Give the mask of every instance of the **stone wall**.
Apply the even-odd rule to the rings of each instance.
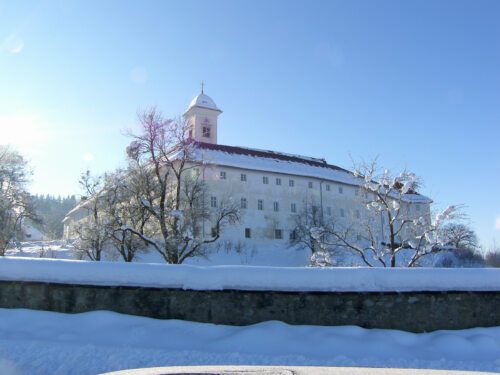
[[[270,320],[278,320],[289,324],[306,325],[355,325],[367,328],[396,329],[415,332],[431,331],[441,329],[464,329],[474,327],[500,326],[500,292],[368,292],[364,293],[346,292],[285,292],[232,290],[214,291],[205,291],[155,288],[77,285],[37,282],[0,281],[0,308],[25,308],[66,313],[78,313],[97,310],[108,310],[120,313],[164,319],[178,319],[201,322],[232,325],[247,325]]]

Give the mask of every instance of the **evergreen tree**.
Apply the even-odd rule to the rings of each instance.
[[[41,194],[34,197],[35,202],[38,214],[42,218],[43,224],[37,226],[37,229],[41,230],[48,237],[52,239],[61,239],[63,234],[63,225],[62,221],[68,212],[75,207],[77,202],[75,195],[73,195],[62,197],[60,195],[56,197],[48,194],[46,195]]]

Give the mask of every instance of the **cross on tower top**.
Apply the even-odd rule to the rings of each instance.
[[[201,93],[204,94],[204,88],[205,84],[203,80],[201,82]]]

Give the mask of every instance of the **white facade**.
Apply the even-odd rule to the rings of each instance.
[[[221,240],[236,243],[247,243],[267,241],[280,241],[284,244],[290,240],[296,225],[295,217],[304,211],[304,206],[313,204],[319,207],[324,220],[340,221],[347,224],[360,222],[368,214],[359,190],[364,181],[354,176],[352,172],[327,164],[326,160],[270,151],[221,145],[217,145],[217,119],[221,112],[210,97],[203,93],[194,98],[185,114],[187,120],[193,124],[193,131],[190,138],[198,142],[196,159],[206,165],[200,172],[209,189],[210,197],[206,197],[209,205],[216,205],[223,199],[230,198],[241,206],[241,219],[239,224],[225,229]],[[404,203],[410,216],[430,216],[430,199],[418,194],[406,194]],[[387,225],[381,215],[379,228],[374,228],[378,232],[377,239],[382,242],[387,235]],[[203,123],[211,125],[211,137],[207,137],[202,131]],[[210,224],[206,223],[203,229],[204,234],[210,236]]]
[[[210,192],[206,202],[218,204],[222,199],[230,197],[241,206],[241,219],[239,224],[225,229],[222,239],[233,243],[248,242],[256,240],[261,244],[263,240],[289,242],[296,224],[295,217],[306,210],[305,206],[313,204],[319,207],[325,221],[334,220],[343,222],[347,224],[359,222],[368,215],[358,186],[349,184],[342,181],[285,173],[236,167],[219,164],[209,166],[201,172]],[[412,216],[430,215],[429,200],[422,196],[415,196],[413,201],[409,200],[406,208]],[[382,217],[380,219],[379,240],[383,241],[387,231],[387,226]],[[203,228],[206,235],[210,234],[210,228]]]
[[[205,166],[197,171],[208,187],[207,205],[215,207],[224,199],[230,198],[241,207],[241,218],[239,224],[224,228],[220,241],[236,244],[261,244],[268,241],[285,245],[290,239],[296,224],[296,216],[304,211],[304,206],[313,204],[319,207],[324,220],[335,220],[347,224],[359,224],[367,214],[360,187],[365,182],[349,171],[327,163],[324,159],[320,159],[263,150],[221,145],[217,144],[218,117],[222,112],[211,98],[203,93],[195,97],[184,114],[185,118],[189,125],[187,137],[196,142],[195,160]],[[411,216],[430,216],[430,198],[417,194],[406,194],[404,203]],[[71,228],[75,223],[83,218],[85,209],[80,206],[71,211],[65,219],[65,238],[71,238],[73,233]],[[387,233],[387,225],[381,215],[379,227],[373,229],[378,233],[376,241],[383,241]],[[205,222],[202,231],[204,236],[211,236],[211,228],[210,222]]]
[[[67,213],[65,217],[62,222],[64,226],[63,233],[63,239],[70,240],[76,238],[77,234],[76,230],[81,223],[88,218],[89,211],[86,207],[87,200],[82,200],[77,206]]]

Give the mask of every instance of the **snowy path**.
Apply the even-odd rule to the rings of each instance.
[[[367,330],[357,327],[337,327],[291,326],[278,322],[268,322],[246,327],[235,327],[170,320],[165,321],[122,315],[104,311],[71,315],[37,311],[0,309],[0,371],[1,375],[22,374],[95,374],[101,372],[130,368],[175,365],[239,365],[315,365],[393,367],[500,371],[500,327],[416,334],[390,330]]]

